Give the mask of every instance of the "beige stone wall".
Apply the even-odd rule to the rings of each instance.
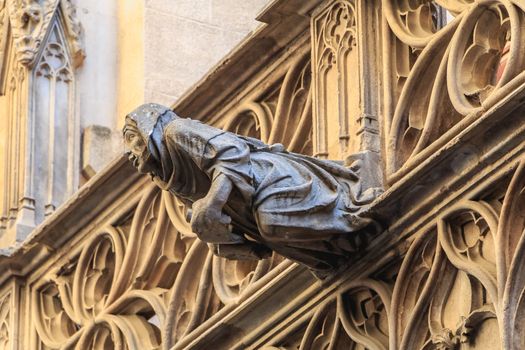
[[[78,17],[84,29],[86,59],[79,70],[80,92],[79,101],[82,128],[93,124],[114,128],[120,125],[121,117],[141,103],[148,101],[171,105],[214,65],[261,23],[254,19],[269,0],[229,1],[214,0],[184,1],[159,0],[139,1],[111,0],[100,3],[76,0]]]
[[[269,0],[184,0],[180,1],[162,0],[148,0],[145,7],[145,100],[169,105],[176,101],[187,89],[195,83],[214,65],[244,38],[249,32],[257,27],[260,23],[255,20],[256,15]]]
[[[117,104],[116,109],[115,122],[119,121],[121,116],[128,112],[137,102],[140,103],[144,101],[144,81],[145,77],[144,70],[144,49],[145,45],[144,24],[144,1],[134,1],[118,0],[118,29],[117,33],[118,43],[117,61],[118,65],[116,77],[118,99],[114,100]]]
[[[171,105],[188,89],[194,84],[213,66],[232,49],[251,31],[260,24],[254,18],[269,0],[230,1],[210,0],[189,1],[153,0],[132,2],[120,0],[118,8],[119,29],[118,36],[118,95],[117,118],[120,127],[124,115],[142,102],[154,102]]]
[[[86,54],[86,59],[78,70],[79,90],[79,100],[81,127],[83,128],[93,124],[115,128],[115,119],[117,95],[117,82],[116,78],[117,68],[123,66],[123,62],[119,60],[119,50],[118,43],[124,40],[117,36],[118,30],[117,4],[117,0],[109,0],[101,2],[76,0],[77,14],[84,31],[83,37]],[[134,0],[126,3],[135,3]]]

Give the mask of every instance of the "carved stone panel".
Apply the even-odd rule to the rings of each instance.
[[[263,348],[267,350],[285,350],[350,349],[356,350],[373,349],[389,350],[389,317],[392,293],[391,283],[370,278],[365,278],[353,281],[345,285],[342,290],[327,298],[315,308],[311,310],[298,322],[290,327],[286,333],[280,334]]]
[[[12,321],[12,314],[15,310],[10,306],[11,296],[12,295],[8,294],[3,296],[0,300],[0,349],[5,350],[13,349],[14,337],[13,330],[12,328],[14,325]]]
[[[32,322],[34,336],[31,340],[31,348],[60,349],[66,347],[104,349],[150,349],[167,348],[188,334],[225,305],[236,302],[249,286],[266,274],[278,261],[270,259],[255,263],[231,262],[213,257],[207,246],[195,238],[186,221],[182,206],[171,197],[152,186],[147,186],[132,212],[123,211],[114,217],[115,223],[99,227],[74,248],[63,251],[62,263],[53,265],[45,274],[49,277],[40,279],[31,287],[31,301],[34,312]]]
[[[66,45],[59,26],[55,24],[51,29],[47,43],[43,50],[41,58],[35,68],[33,81],[34,87],[33,101],[35,110],[34,120],[36,133],[34,142],[40,145],[48,145],[48,147],[39,147],[35,149],[35,168],[40,170],[40,176],[47,179],[47,183],[40,181],[35,181],[35,197],[45,201],[37,203],[37,212],[37,223],[44,219],[38,215],[50,215],[69,195],[73,193],[77,164],[74,163],[76,158],[73,152],[76,148],[75,139],[79,135],[74,111],[74,77],[70,60]]]
[[[19,340],[21,332],[24,318],[20,311],[22,307],[20,288],[22,284],[17,280],[10,280],[2,289],[0,300],[0,349],[5,350],[16,350],[21,349]]]
[[[359,112],[359,94],[358,55],[356,45],[357,37],[356,10],[354,1],[337,1],[316,15],[312,21],[312,62],[314,82],[315,155],[325,158],[342,159],[349,153],[359,151],[360,147],[356,132],[359,126],[355,117]]]
[[[3,193],[0,208],[0,236],[2,246],[23,240],[35,226],[41,222],[72,194],[78,185],[78,175],[79,123],[77,119],[74,69],[81,63],[83,55],[80,38],[81,29],[75,18],[75,9],[69,0],[51,1],[28,1],[10,0],[1,3],[0,16],[4,30],[0,42],[0,89],[5,95],[4,99],[7,103],[5,123],[6,134],[4,162],[7,166],[0,171],[6,189]]]
[[[482,114],[495,106],[501,98],[517,88],[524,80],[525,62],[521,48],[523,32],[523,7],[517,3],[504,1],[426,1],[414,3],[409,1],[385,1],[381,2],[384,18],[388,26],[384,36],[385,115],[384,119],[387,173],[391,183],[395,182],[441,146],[478,119]]]
[[[316,156],[334,159],[345,159],[348,155],[364,151],[379,152],[379,145],[376,96],[373,92],[378,88],[376,78],[378,67],[374,59],[376,55],[375,42],[368,40],[363,40],[365,36],[374,36],[377,24],[374,15],[374,6],[373,2],[343,0],[324,2],[312,17],[311,31],[312,35],[313,108],[314,112],[314,144]]]
[[[271,85],[263,90],[255,89],[250,96],[240,101],[238,105],[227,112],[220,122],[223,129],[244,135],[260,139],[266,143],[282,143],[289,151],[312,155],[312,91],[311,87],[312,77],[310,65],[310,55],[301,49],[296,56],[289,59],[284,65],[285,70],[277,76],[272,77],[262,86]]]

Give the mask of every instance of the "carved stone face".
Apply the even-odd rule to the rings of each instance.
[[[126,118],[126,121],[124,129],[124,140],[126,148],[129,152],[129,159],[136,168],[142,173],[148,173],[149,171],[145,167],[146,162],[150,155],[148,150],[147,143],[137,127],[135,122],[129,118]]]
[[[154,176],[159,176],[161,167],[160,163],[155,157],[151,155],[149,145],[151,135],[159,119],[164,115],[172,118],[177,117],[168,107],[153,103],[148,103],[140,106],[126,116],[123,132],[124,140],[129,156],[130,160],[140,173],[146,174],[150,174]]]

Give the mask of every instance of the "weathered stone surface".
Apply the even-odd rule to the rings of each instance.
[[[150,177],[139,174],[125,157],[115,160],[45,219],[24,242],[0,250],[0,349],[138,349],[315,350],[319,349],[438,350],[448,349],[521,350],[524,344],[525,294],[525,106],[523,43],[525,12],[517,1],[484,1],[276,0],[259,17],[265,24],[172,107],[180,116],[189,116],[223,130],[262,140],[265,145],[281,144],[292,152],[337,158],[363,179],[361,192],[384,183],[387,190],[366,209],[382,222],[386,229],[350,258],[348,268],[319,281],[304,267],[276,254],[261,260],[229,260],[217,256],[192,231],[183,202],[151,183]],[[14,116],[12,91],[25,91],[32,77],[19,69],[12,76],[13,59],[9,57],[0,76],[17,78],[0,86],[0,112]],[[14,28],[20,33],[40,33],[34,24],[45,23],[33,9],[70,1],[9,1],[0,2],[0,28],[5,28],[5,3],[31,5],[14,15],[29,20],[26,28]],[[33,128],[35,139],[43,140],[51,134],[39,132],[49,120],[49,108],[37,108],[52,89],[42,89],[32,105],[40,124]],[[145,79],[139,73],[136,88],[122,83],[118,96],[127,97],[128,109],[144,100]],[[114,130],[105,115],[114,115],[114,109],[96,106],[81,110],[80,125],[87,126],[91,118]],[[147,1],[169,17],[161,7],[170,5],[190,18],[193,4],[205,6],[203,1]],[[14,124],[0,117],[0,145],[11,144]],[[92,85],[105,83],[89,73],[97,72],[89,51],[81,69]],[[1,198],[19,188],[3,175],[0,179]],[[31,155],[38,165],[49,165],[46,146]],[[143,30],[142,22],[129,29],[128,55],[134,53],[133,35]],[[86,22],[99,1],[80,1]],[[44,64],[62,62],[57,50],[46,51]],[[158,76],[163,86],[161,96],[169,96],[171,76]],[[255,254],[247,244],[227,253],[235,256]],[[53,75],[45,64],[37,66],[41,82]],[[106,46],[107,40],[93,47],[96,35],[87,40],[85,49]],[[0,32],[0,56],[5,55],[6,33]],[[113,89],[110,84],[89,95],[91,99]],[[212,18],[206,11],[194,14],[199,22]],[[113,2],[105,2],[100,14],[108,14]],[[28,39],[29,57],[38,35]],[[120,6],[146,3],[120,0]],[[38,47],[56,49],[56,39],[51,46],[43,42]],[[136,77],[135,72],[127,71],[130,84]],[[2,243],[14,238],[5,234],[0,237]],[[94,18],[86,30],[96,27]],[[21,201],[20,208],[32,203]]]
[[[118,157],[123,151],[123,147],[120,138],[120,133],[112,130],[106,127],[95,125],[84,128],[82,144],[82,171],[84,176],[88,179],[92,177],[101,170],[112,160]]]
[[[116,130],[116,119],[114,116],[119,102],[118,85],[120,79],[117,74],[119,68],[123,63],[120,57],[119,35],[117,1],[107,1],[99,3],[88,1],[75,1],[77,9],[76,14],[83,30],[82,36],[85,47],[86,58],[77,71],[78,112],[81,130],[95,124]],[[126,28],[128,33],[131,28]],[[129,70],[128,75],[133,71]]]
[[[257,27],[260,23],[255,20],[256,15],[268,1],[262,0],[235,1],[227,3],[223,1],[201,0],[196,2],[187,0],[174,2],[163,0],[146,1],[144,11],[144,29],[145,41],[144,54],[145,93],[144,100],[168,105],[173,103],[191,86],[195,83],[214,65],[240,42],[249,32]],[[191,62],[191,70],[187,66],[187,62]]]
[[[123,138],[130,153],[130,159],[139,172],[152,175],[155,183],[191,206],[191,227],[201,240],[214,245],[213,252],[221,256],[233,259],[261,259],[269,256],[271,249],[286,257],[304,264],[313,270],[326,272],[333,271],[346,263],[351,254],[364,247],[355,243],[378,232],[378,223],[361,215],[380,192],[378,188],[371,188],[362,193],[361,179],[354,171],[334,162],[314,158],[286,151],[282,144],[267,145],[259,140],[223,131],[189,119],[180,118],[168,108],[150,103],[138,108],[127,115]]]

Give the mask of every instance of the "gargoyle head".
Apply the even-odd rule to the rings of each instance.
[[[125,123],[123,130],[123,136],[128,155],[130,160],[140,173],[148,173],[156,175],[157,163],[152,155],[156,151],[151,149],[149,140],[153,133],[156,125],[159,118],[167,114],[176,115],[168,108],[159,104],[149,103],[137,108],[126,116]]]

